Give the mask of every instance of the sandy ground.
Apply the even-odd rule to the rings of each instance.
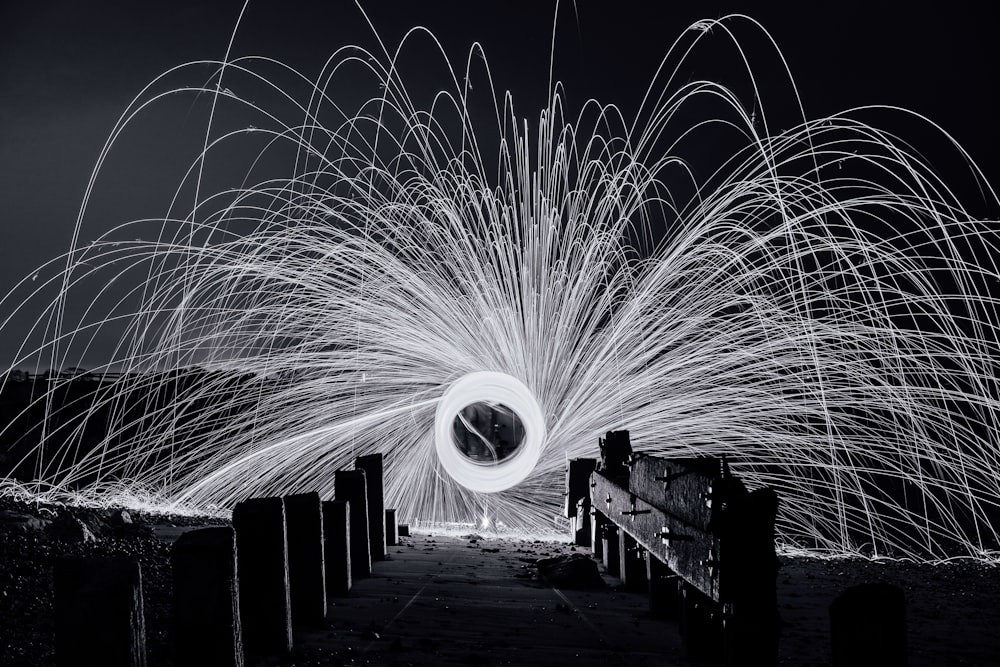
[[[778,577],[779,608],[784,624],[780,647],[782,664],[819,666],[830,664],[829,605],[840,592],[852,585],[871,582],[887,582],[901,587],[906,597],[907,636],[910,667],[979,666],[1000,665],[1000,568],[965,562],[934,566],[892,562],[848,561],[822,561],[798,558],[782,558],[783,565]]]

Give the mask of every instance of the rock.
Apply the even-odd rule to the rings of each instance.
[[[74,543],[83,543],[96,542],[97,538],[88,526],[81,520],[66,512],[62,512],[53,520],[46,530],[47,534],[54,539]]]
[[[73,516],[89,529],[95,539],[100,539],[105,537],[112,531],[108,523],[98,510],[87,508],[75,508],[72,512]]]
[[[22,534],[26,535],[46,528],[52,522],[24,513],[4,510],[6,511],[0,511],[0,530],[11,533]]]
[[[113,511],[107,515],[107,525],[111,535],[122,538],[145,537],[154,537],[154,531],[152,527],[144,523],[135,520],[131,514],[126,509],[119,509]]]
[[[538,575],[552,586],[559,588],[579,590],[605,589],[605,583],[598,570],[596,561],[589,557],[579,553],[537,560]]]
[[[133,524],[132,518],[129,512],[125,509],[113,510],[108,518],[109,524],[114,528]]]

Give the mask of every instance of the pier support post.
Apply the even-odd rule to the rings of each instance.
[[[193,667],[243,667],[244,661],[236,571],[236,550],[235,533],[230,526],[217,526],[188,531],[181,535],[171,548],[171,561],[173,584],[174,663]]]
[[[140,566],[135,560],[124,558],[92,558],[62,557],[56,561],[54,571],[55,641],[55,660],[57,667],[66,667],[90,664],[111,667],[146,667],[145,627]]]
[[[245,651],[249,654],[259,656],[287,654],[292,648],[292,633],[287,538],[283,498],[257,498],[238,503],[233,511],[232,522],[236,533],[237,551],[237,567],[240,613]]]
[[[342,597],[347,595],[352,585],[351,568],[350,505],[347,501],[323,501],[323,513],[325,548],[325,580],[328,595]]]
[[[632,536],[628,534],[625,530],[619,529],[619,575],[626,591],[632,592],[643,593],[647,592],[646,572],[645,551]]]
[[[646,573],[649,596],[649,610],[652,616],[676,619],[678,606],[677,595],[679,578],[667,565],[647,551],[646,556]]]
[[[594,559],[604,561],[604,525],[606,521],[597,510],[591,507],[591,537],[592,543],[591,548]]]
[[[571,520],[571,526],[574,532],[570,537],[575,540],[575,533],[580,527],[578,511],[578,503],[581,498],[590,498],[590,475],[595,471],[597,460],[592,458],[569,459],[566,481],[565,494],[565,508],[564,515]],[[575,518],[579,520],[573,522]]]
[[[608,574],[615,577],[620,576],[620,539],[619,535],[620,529],[610,521],[606,521],[602,527],[602,561]]]
[[[589,495],[578,499],[576,508],[575,515],[571,520],[573,531],[574,544],[578,546],[588,547],[592,547],[592,533],[591,503]]]
[[[692,660],[717,660],[723,657],[723,638],[721,612],[711,600],[696,588],[679,579],[677,596],[678,604],[678,627],[683,640],[686,656]]]
[[[340,470],[335,472],[335,491],[336,499],[348,502],[350,511],[350,557],[352,582],[371,575],[371,559],[369,533],[366,474],[364,470]]]
[[[397,509],[385,509],[385,524],[386,546],[397,546],[399,542],[399,533],[397,519]]]
[[[833,601],[830,607],[832,658],[833,667],[904,667],[907,663],[905,609],[905,597],[901,588],[885,583],[869,583],[849,588]]]
[[[293,627],[323,627],[327,612],[322,506],[318,492],[286,496],[284,500],[286,512],[291,607]]]
[[[368,538],[371,560],[380,561],[385,559],[386,547],[386,537],[384,519],[384,465],[383,454],[378,453],[369,455],[356,457],[354,468],[365,471],[366,481],[367,505],[369,532]]]

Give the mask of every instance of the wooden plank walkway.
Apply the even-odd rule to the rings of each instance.
[[[389,549],[389,561],[374,563],[373,577],[356,582],[349,598],[331,598],[325,630],[296,631],[296,654],[280,663],[269,662],[260,664],[461,665],[531,665],[550,666],[627,665],[634,667],[686,664],[676,624],[649,616],[646,596],[621,592],[558,590],[534,579],[528,560],[571,553],[575,550],[570,544],[416,535]],[[615,578],[606,578],[610,585],[621,583]]]

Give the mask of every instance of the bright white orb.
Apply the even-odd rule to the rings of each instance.
[[[451,384],[438,403],[435,418],[435,441],[437,453],[442,465],[451,477],[464,487],[477,492],[498,492],[515,486],[530,474],[539,460],[546,434],[545,419],[533,393],[518,379],[504,373],[484,371],[465,375]],[[453,435],[453,424],[460,411],[467,406],[480,402],[506,405],[513,411],[523,426],[523,438],[519,447],[511,456],[498,462],[476,462],[461,452]]]

